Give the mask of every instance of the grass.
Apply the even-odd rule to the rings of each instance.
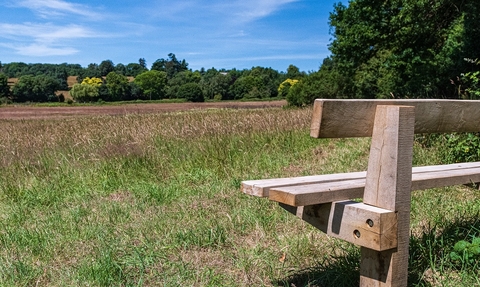
[[[330,238],[286,212],[273,202],[244,195],[239,190],[241,180],[364,170],[368,159],[369,139],[315,140],[308,136],[310,109],[261,109],[257,110],[213,110],[176,113],[77,118],[57,120],[1,120],[0,126],[0,286],[340,286],[358,286],[358,247]],[[478,191],[464,187],[452,187],[413,193],[411,235],[410,286],[478,286],[478,265],[458,266],[448,260],[448,255],[456,241],[479,234],[480,226],[477,217],[480,208]],[[438,164],[435,150],[415,146],[415,164]]]

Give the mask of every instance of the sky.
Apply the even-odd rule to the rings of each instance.
[[[91,63],[99,64],[104,60],[110,60],[115,64],[138,63],[139,58],[144,58],[149,69],[155,60],[162,58],[167,59],[169,53],[174,53],[179,60],[185,59],[190,69],[197,70],[201,68],[232,69],[249,69],[255,66],[268,67],[284,72],[291,63],[306,72],[317,71],[324,59],[330,55],[328,48],[331,38],[328,22],[329,13],[333,11],[334,0],[172,0],[145,0],[139,1],[127,0],[81,1],[59,0],[0,0],[0,63],[18,62],[33,63],[64,63],[79,64],[85,67]]]

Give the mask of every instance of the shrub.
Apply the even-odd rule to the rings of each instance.
[[[468,162],[480,160],[480,133],[458,133],[446,135],[446,140],[444,144],[445,148],[442,148],[442,158],[448,163]]]

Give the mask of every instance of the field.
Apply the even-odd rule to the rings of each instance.
[[[281,107],[287,104],[285,100],[278,101],[262,102],[221,102],[199,103],[188,103],[150,104],[146,103],[138,104],[112,105],[90,106],[75,106],[53,107],[39,107],[19,105],[20,106],[10,106],[0,107],[0,119],[42,119],[63,118],[81,116],[110,115],[144,114],[151,113],[158,113],[173,112],[204,109],[243,109],[262,108]]]
[[[98,111],[84,114],[56,112],[42,108],[12,107],[18,111],[25,111],[24,117],[4,116],[9,108],[0,108],[0,205],[1,214],[0,243],[0,286],[341,286],[358,286],[358,247],[330,238],[286,212],[273,202],[244,195],[239,190],[241,180],[365,170],[369,151],[369,139],[318,140],[308,137],[311,109],[258,108],[254,109],[200,109],[160,112],[126,106],[114,112]],[[480,226],[477,217],[480,208],[479,191],[462,186],[414,192],[412,200],[409,286],[474,286],[479,284],[478,262],[454,262],[448,256],[456,242],[479,234]],[[415,144],[414,165],[438,164],[435,147],[428,148]]]

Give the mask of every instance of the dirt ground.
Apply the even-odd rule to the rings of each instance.
[[[114,106],[84,106],[50,107],[43,107],[13,106],[0,107],[0,119],[40,119],[63,118],[79,116],[110,115],[141,114],[139,113],[159,113],[180,111],[198,109],[210,109],[214,108],[225,109],[265,108],[276,107],[280,107],[286,105],[286,101],[272,101],[268,102],[229,102],[195,103],[174,103],[142,104],[129,104]]]

